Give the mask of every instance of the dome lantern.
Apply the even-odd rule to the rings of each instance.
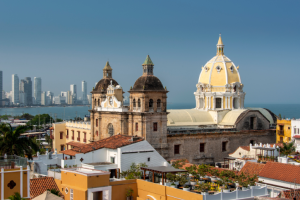
[[[224,55],[224,45],[222,41],[221,35],[220,33],[218,42],[217,47],[217,56],[220,55]]]
[[[142,63],[143,69],[143,75],[153,75],[153,70],[154,66],[153,68],[154,65],[149,55],[147,55],[147,56],[143,64]]]
[[[112,78],[112,69],[108,61],[107,60],[105,67],[103,69],[103,76],[104,80],[106,78]]]

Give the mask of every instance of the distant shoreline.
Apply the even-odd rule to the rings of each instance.
[[[17,107],[11,106],[4,106],[0,107],[1,108],[37,108],[42,107],[40,108],[53,107],[88,107],[92,105],[89,104],[85,104],[87,105],[58,105],[42,106],[15,106]]]

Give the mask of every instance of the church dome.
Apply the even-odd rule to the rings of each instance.
[[[111,86],[111,82],[112,80],[112,85],[120,85],[112,78],[104,78],[100,80],[97,84],[93,91],[94,92],[96,92],[107,93],[107,89],[110,84]]]
[[[224,50],[224,46],[220,35],[219,40],[217,46],[217,55],[208,61],[202,69],[198,81],[199,83],[208,84],[212,86],[225,86],[226,84],[230,84],[236,82],[237,82],[241,83],[241,79],[238,70],[239,67],[236,67],[236,66],[229,58],[225,56],[223,50]]]
[[[137,91],[142,90],[147,91],[165,91],[161,82],[157,77],[153,75],[148,76],[142,75],[144,76],[139,77],[136,81],[132,89],[134,92],[134,90]]]

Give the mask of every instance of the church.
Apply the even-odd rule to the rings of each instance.
[[[77,130],[79,139],[82,131],[89,136],[85,143],[90,143],[118,134],[143,137],[167,160],[185,158],[191,163],[200,164],[204,163],[209,164],[221,161],[240,146],[245,146],[251,143],[276,143],[276,134],[274,130],[277,119],[276,115],[267,109],[259,108],[244,108],[245,94],[238,67],[229,58],[224,55],[224,45],[220,35],[217,45],[217,54],[202,67],[196,87],[195,97],[196,105],[194,109],[167,110],[167,95],[168,91],[154,74],[154,64],[148,54],[141,68],[141,75],[129,90],[129,106],[123,105],[123,88],[113,77],[112,68],[108,61],[103,69],[103,77],[92,90],[92,107],[90,111],[90,123],[86,131]],[[66,137],[65,144],[60,143],[62,150],[74,147],[78,143]],[[71,130],[74,139],[74,130],[66,124],[65,128],[60,126],[59,130],[65,130],[63,134],[68,135]]]

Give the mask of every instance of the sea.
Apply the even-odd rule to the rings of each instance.
[[[77,117],[83,118],[85,116],[89,115],[88,109],[91,109],[91,106],[65,106],[67,107],[59,106],[53,106],[51,107],[32,107],[10,108],[0,108],[0,115],[4,115],[19,116],[25,113],[28,113],[32,115],[44,114],[48,114],[54,118],[58,118],[68,120]],[[300,104],[245,104],[245,108],[249,107],[254,108],[266,108],[270,110],[278,116],[280,113],[283,118],[291,118],[300,119]],[[195,103],[168,103],[168,109],[190,109],[195,107]]]

